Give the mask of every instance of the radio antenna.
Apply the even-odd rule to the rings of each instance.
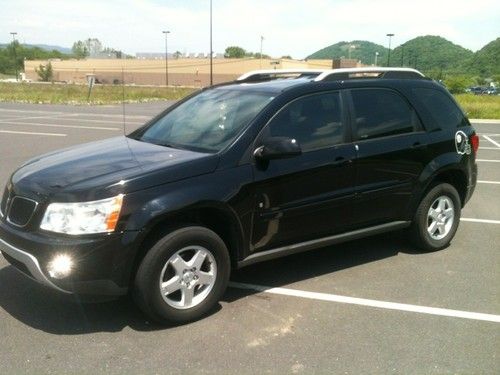
[[[123,134],[125,137],[126,133],[126,126],[125,107],[125,92],[124,73],[124,69],[122,66],[122,106],[123,124]]]

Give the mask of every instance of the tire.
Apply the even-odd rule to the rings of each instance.
[[[229,279],[231,266],[228,249],[222,239],[214,232],[204,227],[198,226],[188,226],[174,231],[162,238],[151,247],[142,261],[136,274],[133,292],[134,299],[141,310],[152,320],[161,324],[181,324],[197,320],[209,313],[219,301],[226,289]]]
[[[457,190],[451,185],[444,182],[433,187],[427,192],[417,208],[410,230],[412,239],[416,246],[425,251],[434,251],[442,249],[448,246],[455,234],[459,225],[461,210],[461,202]]]

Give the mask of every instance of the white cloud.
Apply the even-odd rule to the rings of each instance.
[[[258,51],[260,47],[260,35],[265,35],[264,52],[276,56],[290,54],[295,57],[303,57],[318,49],[338,41],[360,39],[367,40],[386,45],[385,33],[395,32],[394,44],[399,44],[420,35],[434,34],[443,36],[460,45],[475,50],[499,36],[500,12],[500,2],[492,0],[459,1],[443,0],[398,1],[394,0],[307,0],[213,0],[214,50],[221,52],[230,44],[240,45],[249,50]],[[0,17],[0,40],[8,41],[9,31],[18,31],[20,41],[71,46],[75,40],[96,36],[106,45],[133,53],[137,51],[162,51],[164,42],[162,30],[169,29],[169,49],[190,52],[207,52],[209,39],[208,0],[167,1],[143,0],[74,0],[70,1],[56,0],[4,0]]]

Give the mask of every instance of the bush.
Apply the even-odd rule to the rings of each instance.
[[[53,79],[53,71],[51,63],[50,62],[45,66],[41,64],[40,64],[39,68],[34,69],[37,73],[41,81],[46,82],[52,81]]]
[[[449,91],[454,94],[464,93],[466,88],[472,85],[473,85],[474,81],[470,78],[465,76],[453,76],[455,77],[450,77],[445,79],[444,82]]]

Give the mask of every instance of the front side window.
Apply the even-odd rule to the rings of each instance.
[[[351,91],[355,117],[354,119],[357,139],[361,140],[388,136],[413,132],[417,127],[417,119],[413,110],[405,100],[397,93],[390,90],[382,89],[357,89]]]
[[[269,93],[252,92],[219,88],[203,92],[184,102],[151,125],[137,138],[142,141],[177,148],[183,148],[206,152],[218,152],[231,143],[250,122],[274,97]]]
[[[344,139],[344,127],[342,117],[340,94],[336,92],[334,93],[326,93],[312,95],[295,100],[282,109],[271,122],[268,129],[268,135],[272,137],[287,137],[297,140],[303,152],[329,147],[336,144],[343,143]]]

